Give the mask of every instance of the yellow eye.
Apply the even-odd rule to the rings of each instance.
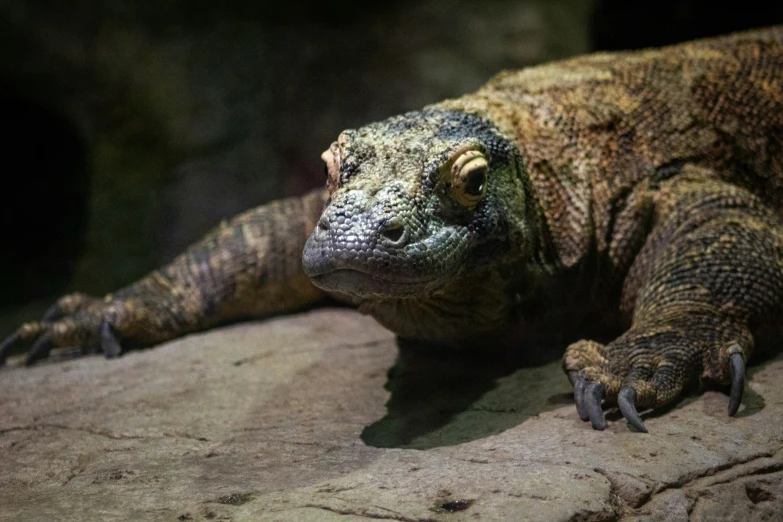
[[[486,191],[488,168],[488,162],[485,156],[478,150],[466,150],[458,155],[451,168],[451,181],[450,186],[452,196],[462,205],[471,210],[476,206],[483,197]]]

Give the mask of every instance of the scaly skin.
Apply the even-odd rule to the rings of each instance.
[[[100,301],[78,295],[65,297],[43,321],[24,325],[0,346],[0,360],[12,346],[29,341],[31,362],[64,345],[101,346],[108,356],[128,346],[153,344],[225,321],[286,311],[314,303],[328,295],[348,300],[401,336],[446,345],[485,348],[494,343],[519,343],[518,330],[601,320],[624,331],[608,345],[584,339],[567,347],[562,365],[574,385],[578,414],[599,430],[606,426],[601,404],[617,404],[632,427],[646,432],[636,408],[660,407],[676,399],[686,387],[704,378],[731,385],[729,414],[739,409],[746,361],[758,343],[779,336],[783,290],[783,27],[635,53],[598,54],[499,75],[478,92],[341,134],[325,154],[328,189],[255,209],[220,227],[167,266]]]
[[[225,322],[289,311],[323,299],[325,294],[312,285],[301,269],[301,250],[321,212],[326,195],[322,189],[298,198],[280,200],[244,213],[220,225],[166,266],[152,272],[140,280],[101,299],[78,294],[65,296],[52,306],[42,321],[24,324],[0,346],[0,362],[12,345],[23,342],[33,342],[27,358],[28,365],[47,355],[53,347],[80,346],[87,352],[100,347],[108,357],[120,355],[121,347],[128,348],[152,345]]]

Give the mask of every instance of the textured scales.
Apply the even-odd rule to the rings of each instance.
[[[54,346],[101,347],[108,357],[134,345],[150,345],[226,321],[288,311],[316,303],[328,296],[350,301],[404,338],[482,349],[501,342],[525,348],[517,333],[600,321],[621,328],[611,343],[583,339],[567,347],[562,365],[574,385],[577,412],[599,430],[606,426],[601,405],[616,403],[632,427],[646,431],[636,409],[662,406],[676,399],[686,387],[704,379],[730,384],[729,414],[740,406],[746,361],[756,346],[779,336],[783,295],[783,28],[773,28],[643,52],[597,54],[498,75],[478,92],[346,132],[325,153],[327,188],[256,208],[224,224],[165,267],[102,300],[75,294],[61,299],[42,321],[23,325],[0,346],[0,360],[16,344],[31,343],[29,362],[45,357]]]

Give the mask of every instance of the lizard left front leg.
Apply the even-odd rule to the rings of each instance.
[[[783,247],[780,218],[757,198],[744,190],[717,180],[683,181],[661,190],[656,223],[643,248],[637,256],[624,284],[623,303],[632,313],[632,326],[626,333],[607,345],[583,340],[569,346],[562,365],[573,382],[578,415],[598,430],[606,427],[601,403],[617,404],[627,421],[639,431],[647,432],[636,408],[656,408],[676,400],[686,386],[702,378],[731,385],[728,415],[735,415],[740,405],[744,383],[745,363],[754,349],[754,335],[770,328],[780,330],[781,304],[783,300]]]

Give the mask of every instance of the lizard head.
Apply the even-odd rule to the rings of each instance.
[[[409,113],[353,130],[344,131],[322,156],[326,166],[329,200],[304,249],[303,264],[305,271],[316,285],[326,290],[364,299],[404,298],[426,296],[459,277],[459,273],[477,269],[499,253],[508,234],[504,199],[517,199],[510,192],[523,189],[516,181],[517,150],[491,123],[476,116],[456,111],[426,110]]]

